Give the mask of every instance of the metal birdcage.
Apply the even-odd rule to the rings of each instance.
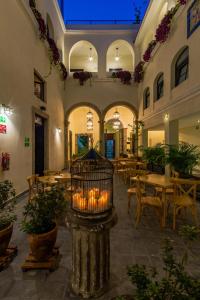
[[[71,183],[73,192],[71,198],[71,209],[77,212],[82,215],[96,215],[104,213],[110,211],[113,207],[113,175],[114,171],[112,163],[108,160],[103,157],[99,154],[92,148],[88,153],[79,159],[76,160],[71,166]]]

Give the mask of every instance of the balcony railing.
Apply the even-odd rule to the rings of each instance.
[[[139,20],[65,20],[66,27],[68,25],[116,25],[136,25],[141,23],[141,20],[137,19]]]

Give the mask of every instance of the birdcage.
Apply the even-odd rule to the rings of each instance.
[[[113,207],[113,175],[114,171],[112,163],[108,160],[103,157],[99,154],[92,148],[88,153],[79,159],[75,160],[71,166],[71,179],[72,191],[71,202],[71,209],[83,215],[96,215],[104,213],[110,211]]]

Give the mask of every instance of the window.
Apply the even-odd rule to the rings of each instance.
[[[163,73],[161,74],[160,74],[156,82],[156,100],[155,98],[156,102],[158,100],[163,96],[164,92],[164,77]]]
[[[44,80],[40,77],[36,71],[34,73],[34,95],[38,98],[43,101],[45,101],[45,84]]]
[[[147,109],[150,105],[150,89],[148,88],[147,87],[144,93],[144,109]]]
[[[184,49],[178,57],[178,58],[175,65],[175,86],[177,86],[187,79],[188,77],[189,58],[189,49],[188,47]]]

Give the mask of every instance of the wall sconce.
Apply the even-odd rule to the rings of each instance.
[[[62,133],[62,132],[61,128],[56,128],[56,132],[60,134]]]
[[[9,106],[4,104],[0,104],[0,113],[2,114],[6,114],[7,116],[11,116],[13,113],[13,108],[12,108]]]
[[[166,113],[164,116],[164,120],[165,122],[169,121],[169,113]]]

